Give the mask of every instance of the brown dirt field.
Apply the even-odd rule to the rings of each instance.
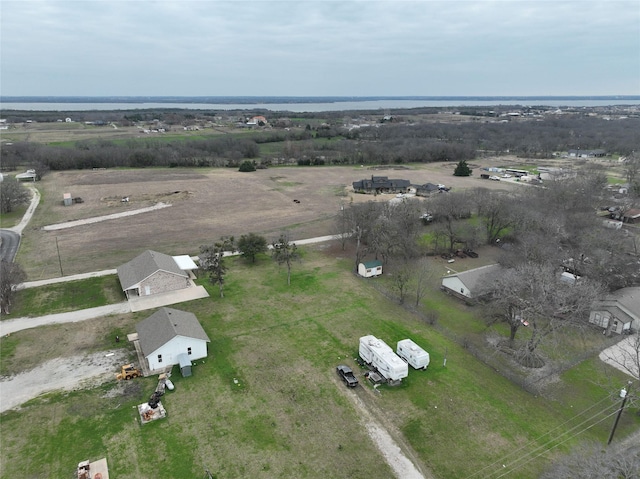
[[[50,173],[39,184],[42,200],[30,225],[25,230],[17,261],[27,270],[29,281],[60,276],[60,262],[65,275],[114,268],[149,248],[172,254],[197,254],[200,245],[211,243],[224,235],[238,236],[251,232],[258,233],[272,240],[286,228],[294,240],[330,234],[333,216],[342,204],[367,201],[388,201],[393,195],[362,195],[351,193],[351,182],[374,175],[409,179],[413,184],[442,183],[457,189],[475,187],[502,189],[519,187],[508,183],[482,180],[478,177],[453,177],[454,163],[440,163],[401,169],[377,169],[354,167],[283,167],[244,173],[229,169],[162,169],[71,171]],[[152,206],[159,201],[170,203],[171,207],[138,215],[50,232],[43,231],[42,226]],[[85,202],[66,207],[62,205],[62,195],[67,192]],[[129,196],[129,203],[119,201],[124,196]]]

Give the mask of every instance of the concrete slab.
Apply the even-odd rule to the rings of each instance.
[[[146,296],[130,298],[129,302],[132,312],[136,312],[145,310],[152,309],[198,299],[209,297],[209,294],[203,286],[194,286],[175,291]]]

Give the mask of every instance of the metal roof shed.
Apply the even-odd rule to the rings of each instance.
[[[183,353],[183,354],[178,355],[178,358],[180,370],[183,377],[188,377],[192,375],[191,366],[191,361],[188,356],[188,355]]]

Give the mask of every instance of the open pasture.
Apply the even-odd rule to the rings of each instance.
[[[37,184],[43,196],[31,223],[25,231],[21,248],[17,260],[26,270],[30,280],[43,279],[63,275],[113,268],[127,261],[145,249],[153,249],[170,254],[197,254],[200,245],[214,242],[222,236],[238,236],[251,232],[262,234],[270,240],[286,229],[294,240],[331,234],[332,219],[342,205],[365,201],[388,201],[393,195],[361,195],[352,193],[351,182],[375,175],[409,179],[413,184],[443,183],[456,189],[482,186],[488,188],[515,188],[509,183],[484,181],[477,177],[459,178],[452,175],[454,163],[441,163],[400,169],[373,169],[357,167],[277,167],[244,174],[233,169],[146,169],[90,170],[54,172]],[[171,207],[138,215],[49,232],[41,228],[47,225],[123,212],[154,205],[159,202],[169,203]],[[62,199],[64,192],[82,198],[83,202],[63,207]]]

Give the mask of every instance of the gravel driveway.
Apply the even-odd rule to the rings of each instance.
[[[23,403],[44,393],[59,390],[70,390],[82,388],[89,382],[93,385],[114,380],[116,371],[127,359],[127,353],[124,349],[110,352],[101,352],[86,356],[76,356],[51,360],[29,371],[7,378],[3,378],[0,382],[0,413],[19,407]]]

